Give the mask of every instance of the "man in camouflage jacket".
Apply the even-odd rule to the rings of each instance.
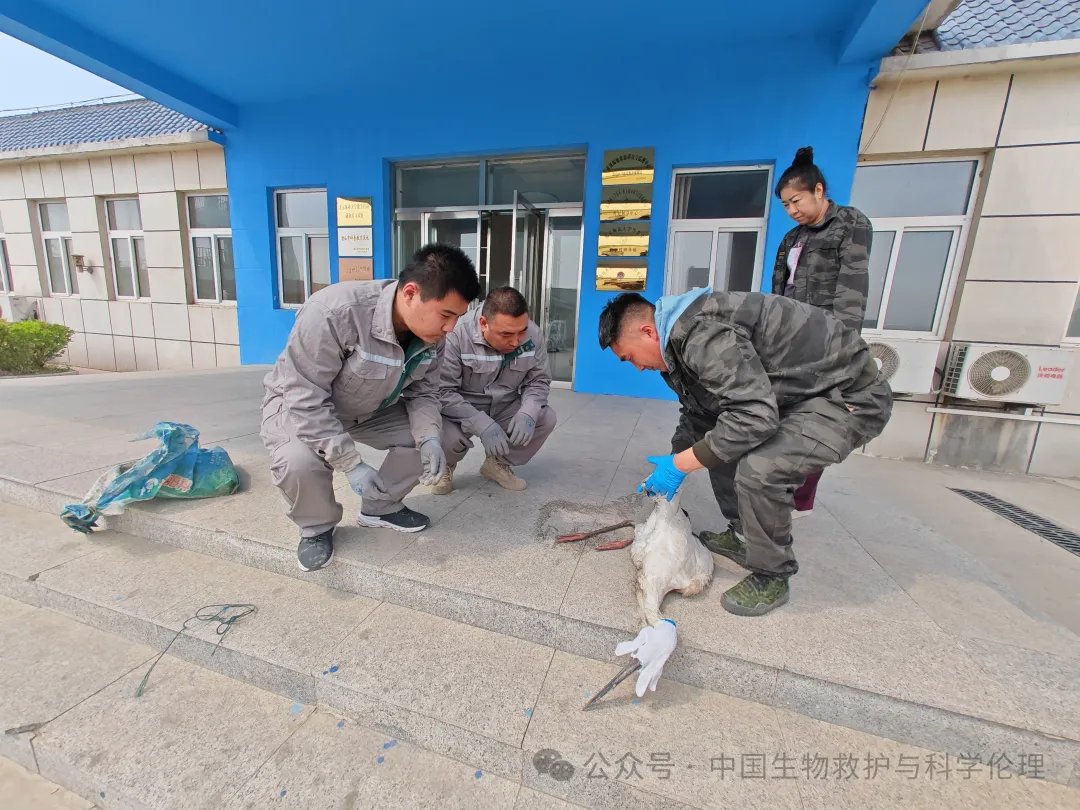
[[[711,550],[733,559],[753,573],[722,596],[723,607],[737,615],[761,615],[788,601],[788,578],[798,571],[791,538],[792,492],[811,473],[844,460],[853,450],[881,433],[891,413],[892,394],[859,334],[825,311],[781,296],[696,289],[680,296],[661,297],[655,307],[637,293],[626,293],[610,301],[600,318],[600,344],[640,369],[657,370],[678,396],[682,408],[669,455],[648,458],[657,468],[643,485],[644,492],[674,497],[687,473],[707,467],[718,504],[730,525],[724,533],[701,532],[701,541]]]
[[[772,292],[830,311],[848,327],[858,332],[863,326],[867,297],[869,255],[872,243],[872,227],[868,218],[855,208],[838,206],[835,202],[830,202],[823,220],[817,226],[801,225],[786,233],[778,251],[773,273]],[[788,265],[789,254],[801,244],[793,280]]]

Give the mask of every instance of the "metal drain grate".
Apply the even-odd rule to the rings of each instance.
[[[1080,535],[1040,516],[1030,512],[1016,505],[985,492],[964,489],[950,488],[955,492],[1007,519],[1024,529],[1028,530],[1068,551],[1080,556]]]

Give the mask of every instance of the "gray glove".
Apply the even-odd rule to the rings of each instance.
[[[361,463],[346,473],[346,477],[351,487],[356,494],[362,496],[370,496],[381,495],[385,497],[388,493],[384,484],[375,469],[366,463]]]
[[[439,438],[431,437],[422,442],[420,446],[421,461],[423,472],[418,482],[423,485],[432,485],[439,481],[447,469],[447,459]]]
[[[510,443],[516,446],[523,446],[528,444],[532,440],[535,430],[536,423],[534,419],[528,414],[519,411],[512,419],[510,425]]]
[[[504,459],[509,452],[509,442],[506,434],[497,422],[492,422],[491,426],[480,433],[479,437],[485,449],[487,455],[500,459]]]

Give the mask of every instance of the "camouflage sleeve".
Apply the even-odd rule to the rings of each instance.
[[[671,440],[672,454],[676,454],[692,447],[695,443],[701,439],[701,431],[695,431],[688,411],[684,405],[680,409],[679,420]]]
[[[862,329],[866,306],[869,277],[868,267],[872,238],[872,227],[869,220],[859,211],[849,232],[841,242],[839,254],[840,267],[833,302],[833,314],[847,326],[858,332]]]
[[[714,426],[693,447],[695,455],[701,463],[710,468],[739,458],[771,437],[779,429],[779,412],[772,386],[759,357],[749,339],[727,326],[715,323],[698,325],[686,338],[683,360],[690,372],[715,400],[719,415]]]
[[[772,284],[772,293],[778,295],[784,295],[788,273],[787,262],[787,257],[793,240],[791,239],[792,233],[790,232],[784,236],[778,249],[773,271]]]

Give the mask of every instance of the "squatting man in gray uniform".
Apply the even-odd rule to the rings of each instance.
[[[301,536],[297,552],[300,568],[308,572],[324,567],[333,555],[333,533],[342,516],[342,508],[333,495],[333,472],[341,472],[362,501],[358,524],[416,533],[430,525],[427,517],[404,506],[402,499],[421,481],[433,484],[443,476],[448,462],[442,442],[438,369],[443,340],[479,293],[479,282],[472,262],[460,249],[444,245],[430,245],[418,251],[396,281],[349,282],[332,285],[313,294],[298,313],[284,351],[265,378],[261,436],[271,458],[271,476],[289,504],[288,515],[299,526]],[[389,451],[378,471],[363,461],[357,443]]]
[[[479,473],[508,490],[523,491],[527,485],[511,468],[527,463],[539,450],[556,426],[556,414],[548,404],[551,380],[543,335],[536,323],[530,320],[526,299],[513,287],[501,287],[488,292],[481,309],[470,311],[447,338],[440,363],[443,440],[450,466],[432,490],[436,495],[452,492],[454,468],[472,446],[471,436],[478,436],[487,455]]]
[[[792,548],[791,519],[794,492],[808,476],[844,459],[856,448],[882,433],[891,413],[892,394],[859,334],[826,311],[785,297],[759,293],[713,292],[707,288],[660,298],[655,306],[636,293],[625,293],[611,300],[600,315],[599,344],[640,369],[658,371],[678,396],[682,408],[669,455],[647,458],[656,468],[642,486],[645,492],[673,497],[689,473],[708,468],[714,495],[730,526],[723,533],[701,532],[704,546],[735,561],[752,573],[721,596],[722,606],[735,615],[761,616],[788,601],[788,579],[799,570]]]

